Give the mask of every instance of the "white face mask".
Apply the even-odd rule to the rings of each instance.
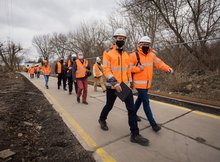
[[[78,55],[79,60],[80,59],[83,59],[84,58],[83,55]]]

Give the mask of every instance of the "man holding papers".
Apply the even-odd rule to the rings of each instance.
[[[108,115],[112,108],[117,97],[118,95],[123,102],[124,100],[128,113],[128,121],[130,128],[131,133],[130,140],[131,142],[140,144],[141,145],[146,146],[149,144],[149,140],[143,137],[139,134],[139,129],[137,125],[137,120],[135,111],[134,106],[133,94],[129,90],[130,82],[132,81],[131,78],[131,72],[129,68],[129,57],[127,53],[124,49],[123,47],[126,39],[126,33],[124,29],[120,28],[115,31],[115,32],[113,36],[115,42],[109,50],[104,51],[103,56],[103,72],[107,80],[106,84],[107,88],[106,95],[106,103],[101,112],[99,119],[99,123],[102,130],[107,131],[108,127],[106,121]]]

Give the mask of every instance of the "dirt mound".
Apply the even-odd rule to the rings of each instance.
[[[4,159],[0,158],[0,162],[6,161],[23,162],[68,162],[73,161],[90,162],[95,161],[92,156],[92,152],[85,151],[83,148],[64,123],[58,113],[53,108],[40,91],[31,83],[25,78],[19,74],[9,73],[0,73],[0,151],[9,149],[16,154]]]
[[[153,81],[153,87],[150,89],[156,91],[166,92],[170,94],[176,94],[182,96],[186,96],[201,99],[219,102],[220,90],[220,75],[218,72],[214,72],[196,71],[189,73],[181,73],[175,72],[174,75],[164,73],[157,70],[155,70],[155,73]]]

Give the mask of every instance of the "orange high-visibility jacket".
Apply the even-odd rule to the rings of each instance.
[[[35,68],[34,67],[30,67],[28,71],[28,73],[33,74],[35,73]]]
[[[131,72],[129,66],[130,61],[129,60],[129,56],[126,51],[123,50],[121,55],[119,52],[116,48],[117,48],[116,45],[113,45],[108,51],[104,51],[103,56],[103,72],[106,78],[109,79],[113,77],[117,80],[117,83],[119,83],[123,82],[129,86],[130,85],[130,81],[132,81],[131,74]],[[113,89],[112,85],[107,82],[106,84],[107,86],[111,86]]]
[[[57,72],[55,73],[60,74],[62,73],[62,66],[60,62],[57,62]]]
[[[145,54],[143,53],[141,48],[138,48],[138,53],[140,57],[140,61],[143,66],[144,66],[144,70],[142,71],[139,70],[141,69],[137,66],[136,65],[138,61],[136,57],[136,53],[134,52],[130,54],[130,65],[131,71],[133,74],[133,78],[134,86],[135,88],[144,89],[148,89],[151,87],[153,74],[153,67],[155,67],[166,72],[168,71],[169,67],[168,65],[164,63],[161,59],[157,58],[156,54],[155,54],[151,48],[149,49],[148,54]]]
[[[88,66],[88,62],[85,58],[82,65],[81,61],[78,59],[76,61],[77,70],[76,71],[76,78],[82,78],[86,76],[86,69],[87,71],[86,67]]]
[[[40,66],[36,66],[35,68],[36,72],[39,72],[40,70]]]
[[[50,75],[51,71],[51,69],[49,65],[46,66],[45,64],[42,68],[43,75]]]
[[[94,77],[99,77],[103,75],[102,71],[101,71],[99,66],[96,62],[93,66],[93,73]]]

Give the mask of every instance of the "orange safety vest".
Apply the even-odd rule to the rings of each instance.
[[[85,58],[83,64],[81,62],[78,58],[76,61],[77,70],[76,71],[76,78],[82,78],[86,76],[86,69],[87,71],[86,67],[88,66],[88,62]]]
[[[59,75],[62,71],[62,66],[60,62],[57,62],[57,72]]]
[[[136,65],[138,61],[136,55],[136,53],[134,52],[130,54],[130,65],[131,71],[133,74],[134,87],[137,88],[144,89],[148,89],[151,87],[153,74],[153,67],[155,67],[159,69],[167,72],[169,68],[169,66],[165,64],[162,60],[158,58],[151,48],[149,49],[148,54],[144,54],[142,51],[142,49],[138,47],[138,52],[140,59],[140,64],[144,66],[144,70],[142,71],[140,71],[140,69],[137,64],[137,67]]]
[[[129,86],[130,86],[130,83],[128,82],[132,81],[131,74],[131,72],[129,66],[130,61],[129,60],[129,56],[126,51],[122,51],[122,54],[120,54],[116,48],[117,48],[116,45],[112,45],[112,46],[109,51],[104,51],[103,56],[103,72],[106,78],[109,79],[113,77],[117,80],[118,83],[124,82],[125,83]],[[107,86],[111,86],[111,84],[107,82],[106,83]]]
[[[102,76],[102,73],[100,69],[98,64],[96,62],[93,66],[93,73],[94,77],[98,77]]]
[[[38,67],[35,67],[37,73],[38,72],[40,71],[40,66],[36,66]]]
[[[31,74],[34,74],[35,70],[35,69],[36,68],[33,67],[29,68],[28,72]]]
[[[43,75],[50,75],[51,71],[51,69],[49,65],[46,66],[45,64],[42,68]]]
[[[73,62],[69,59],[67,64],[68,66],[68,68],[67,72],[70,72],[72,70],[68,69],[73,66],[72,65]]]

